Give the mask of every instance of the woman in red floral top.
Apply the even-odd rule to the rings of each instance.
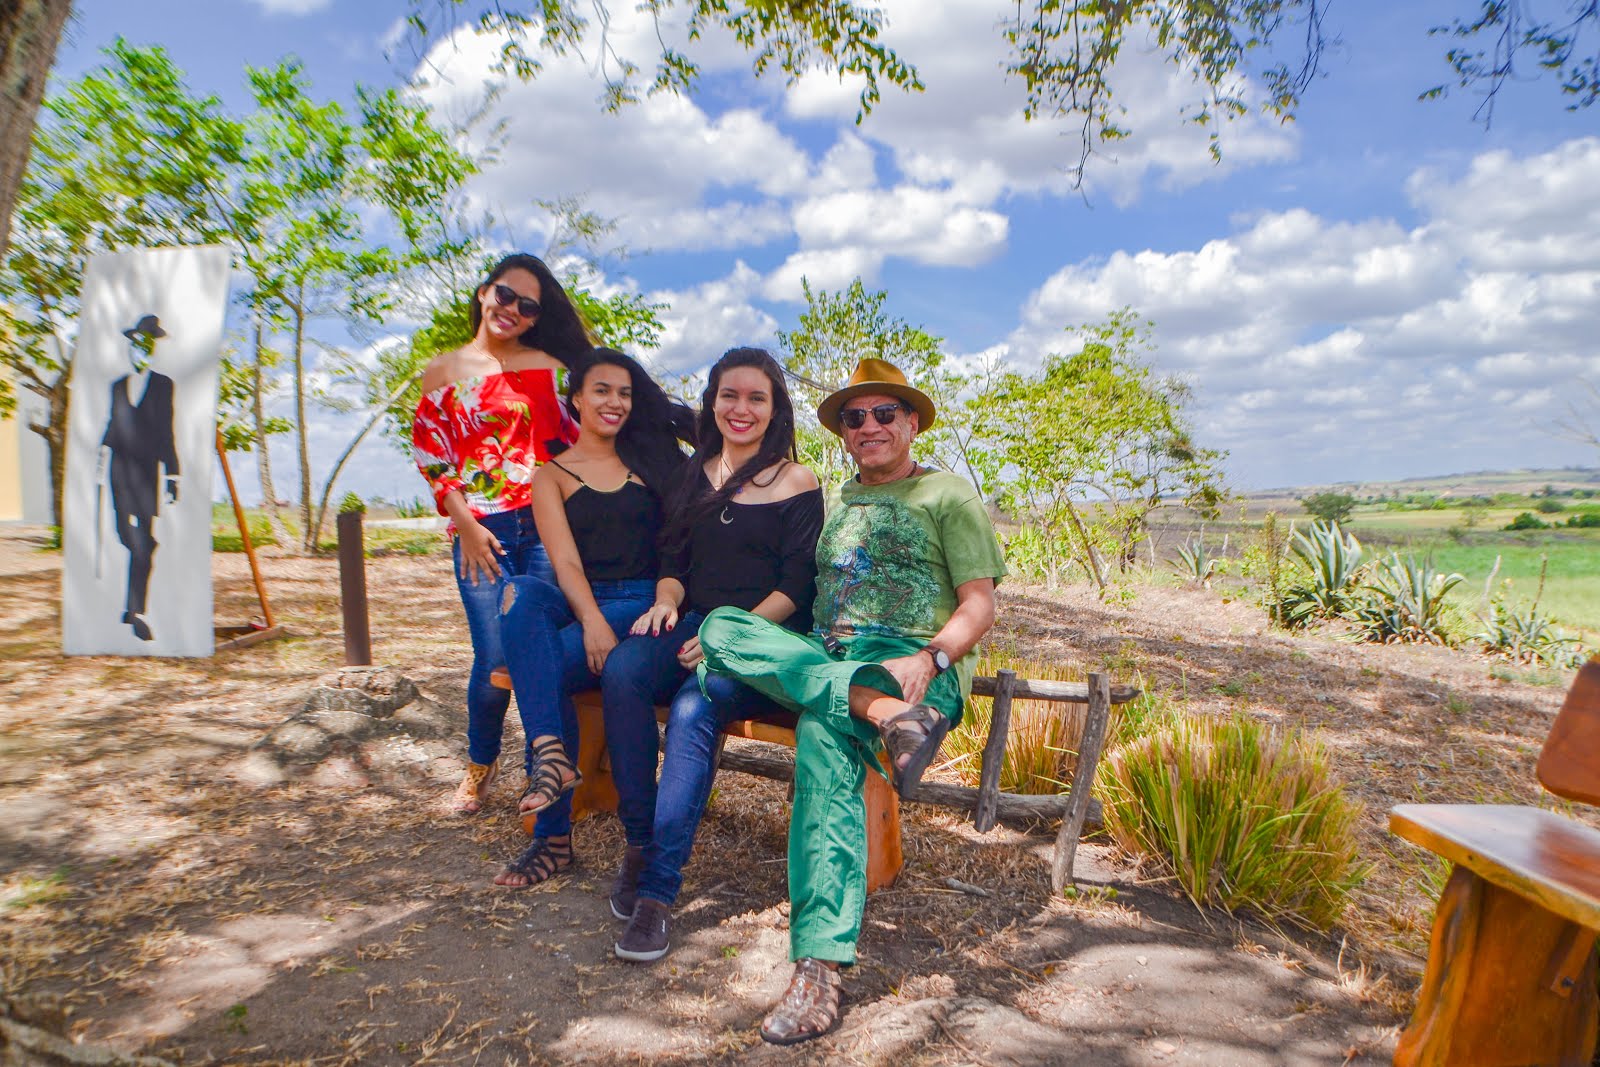
[[[479,811],[497,774],[503,724],[510,694],[491,685],[490,672],[504,664],[498,620],[501,593],[507,578],[526,574],[555,580],[531,515],[531,484],[535,468],[576,438],[576,428],[560,400],[568,365],[591,348],[591,341],[567,294],[543,262],[531,255],[517,254],[504,258],[477,291],[469,312],[475,337],[462,348],[439,355],[425,368],[413,429],[414,459],[431,486],[439,512],[450,518],[455,572],[475,653],[467,691],[469,767],[453,798],[456,810],[470,814]]]

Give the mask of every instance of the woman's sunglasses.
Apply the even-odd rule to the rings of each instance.
[[[896,402],[877,405],[870,408],[844,408],[839,413],[840,423],[850,429],[859,429],[864,425],[869,411],[879,426],[887,426],[894,422],[899,412],[905,409],[903,404]]]
[[[508,286],[503,284],[494,284],[493,293],[496,303],[502,307],[508,307],[515,304],[518,312],[523,318],[534,318],[541,312],[541,304],[533,298],[521,296]]]

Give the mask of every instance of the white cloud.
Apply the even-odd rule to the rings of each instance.
[[[1008,57],[997,6],[985,0],[889,0],[882,5],[889,21],[882,40],[916,65],[927,89],[912,95],[885,86],[882,100],[861,127],[863,135],[889,146],[904,177],[922,184],[951,183],[987,203],[1004,191],[1066,193],[1071,189],[1066,169],[1077,163],[1078,139],[1070,120],[1024,121],[1024,84],[1002,74]],[[1219,179],[1242,165],[1287,158],[1295,152],[1296,132],[1252,114],[1222,127],[1223,164],[1212,164],[1205,129],[1183,122],[1180,113],[1199,99],[1188,75],[1169,64],[1137,34],[1129,39],[1113,73],[1124,124],[1132,128],[1132,137],[1106,150],[1090,168],[1086,184],[1091,194],[1104,191],[1120,204],[1132,201],[1150,177],[1168,189]],[[819,73],[807,75],[783,99],[788,113],[795,118],[853,121],[862,80]]]
[[[661,317],[665,328],[661,348],[652,355],[652,360],[665,370],[676,372],[690,371],[709,364],[729,348],[744,345],[769,347],[775,342],[777,322],[751,302],[760,289],[761,277],[741,260],[726,277],[678,291],[665,290],[648,293],[647,300],[669,304],[669,309]]]
[[[851,245],[873,245],[885,254],[893,254],[931,264],[980,264],[1003,248],[1009,220],[997,212],[964,205],[958,193],[903,185],[891,190],[840,192],[804,201],[795,208],[794,223],[802,246],[827,248]]]
[[[1303,481],[1321,463],[1330,478],[1360,476],[1363,468],[1400,476],[1430,452],[1433,466],[1488,467],[1582,459],[1543,429],[1561,414],[1561,396],[1577,378],[1600,374],[1600,257],[1600,215],[1587,192],[1600,187],[1600,141],[1581,139],[1528,159],[1486,153],[1457,180],[1420,170],[1406,188],[1426,219],[1410,230],[1391,218],[1342,223],[1299,209],[1239,220],[1240,230],[1191,250],[1118,252],[1102,261],[1068,265],[1045,280],[1023,305],[1021,324],[1008,341],[1014,360],[1026,364],[1073,345],[1059,330],[1129,305],[1156,323],[1158,367],[1184,375],[1198,387],[1201,438],[1234,451],[1229,465],[1247,485]],[[1458,442],[1450,457],[1438,455],[1443,442]]]
[[[802,281],[809,282],[813,290],[832,290],[844,288],[857,276],[869,285],[875,282],[883,258],[881,253],[860,247],[837,247],[796,252],[768,276],[761,293],[766,299],[776,301],[799,301],[804,299]]]

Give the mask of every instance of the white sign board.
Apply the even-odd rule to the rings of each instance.
[[[219,357],[226,306],[231,253],[224,247],[145,249],[91,258],[86,272],[72,372],[64,507],[63,646],[67,655],[208,656],[214,649],[211,562],[210,489],[215,443]]]

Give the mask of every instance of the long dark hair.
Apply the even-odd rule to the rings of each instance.
[[[479,294],[510,270],[521,269],[533,274],[539,282],[541,310],[533,325],[518,337],[523,346],[542,350],[570,368],[591,349],[593,342],[582,319],[565,290],[544,262],[537,257],[526,253],[514,253],[503,258],[491,271],[487,280],[474,290],[469,309],[469,319],[473,335],[477,334],[483,318]]]
[[[797,460],[795,416],[781,367],[767,350],[750,347],[731,348],[711,367],[701,399],[698,421],[698,444],[681,481],[668,500],[668,522],[662,534],[663,548],[670,553],[681,550],[695,525],[708,514],[718,511],[731,501],[737,492],[764,470],[783,459]],[[715,417],[715,401],[723,375],[729,370],[750,366],[762,372],[770,382],[773,414],[755,455],[731,473],[720,488],[703,495],[697,474],[711,457],[721,452],[725,443]]]
[[[591,349],[578,359],[569,376],[566,403],[574,419],[579,417],[574,399],[582,390],[589,372],[595,367],[609,365],[625,369],[630,375],[632,391],[631,411],[616,440],[617,453],[627,467],[639,476],[651,489],[664,496],[679,478],[686,458],[678,442],[694,447],[696,440],[694,412],[684,403],[671,399],[635,359],[612,349],[596,347]]]

